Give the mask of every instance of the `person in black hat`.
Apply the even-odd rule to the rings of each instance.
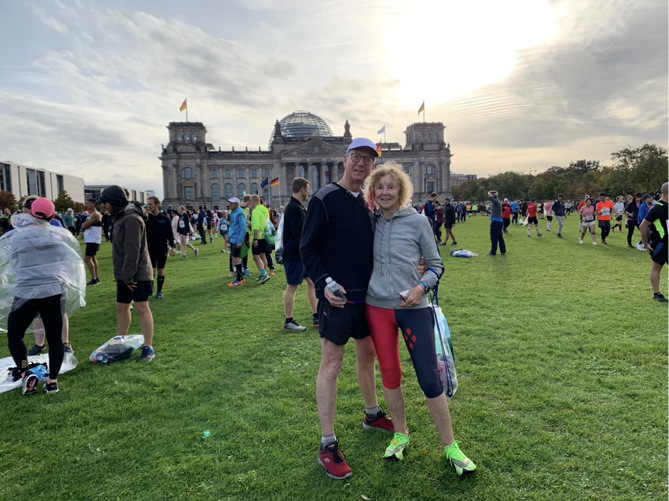
[[[119,186],[113,185],[104,189],[97,203],[104,203],[105,207],[114,217],[112,244],[113,272],[117,283],[117,336],[127,336],[131,321],[130,307],[132,302],[140,318],[142,333],[144,337],[144,344],[138,362],[148,362],[156,356],[152,346],[154,328],[153,319],[147,298],[153,294],[153,272],[148,251],[145,222],[141,205],[135,202],[128,202],[127,193]]]

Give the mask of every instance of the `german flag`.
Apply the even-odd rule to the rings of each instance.
[[[181,105],[179,110],[182,111],[186,110],[187,108],[187,99],[184,99],[183,103]]]
[[[275,187],[279,185],[279,177],[272,179],[269,184],[270,187]]]

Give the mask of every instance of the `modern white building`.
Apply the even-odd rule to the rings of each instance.
[[[62,190],[66,191],[75,202],[84,202],[84,182],[83,178],[32,167],[8,161],[0,161],[0,190],[10,191],[18,201],[23,196],[34,195],[44,197],[54,201]]]

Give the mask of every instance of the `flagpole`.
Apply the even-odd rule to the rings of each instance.
[[[384,143],[386,143],[386,126],[384,123]]]
[[[187,98],[185,99],[186,103],[186,122],[190,121],[188,119],[188,111]]]
[[[425,117],[425,105],[424,107],[425,99],[423,102],[423,122],[424,124],[426,120]]]

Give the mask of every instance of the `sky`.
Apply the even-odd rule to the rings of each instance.
[[[208,142],[222,149],[266,149],[275,121],[297,110],[307,110],[326,120],[335,135],[342,135],[348,119],[353,135],[383,140],[377,131],[385,125],[386,141],[405,144],[404,131],[409,124],[424,120],[417,112],[424,101],[426,122],[442,122],[453,154],[451,172],[484,176],[507,171],[534,173],[582,159],[595,160],[610,166],[612,152],[650,142],[667,148],[668,72],[668,9],[666,0],[413,0],[354,1],[270,0],[132,0],[0,0],[0,101],[0,159],[82,177],[87,184],[117,183],[134,189],[153,189],[162,197],[161,144],[168,143],[167,123],[187,119],[178,107],[188,97],[188,119],[205,123]]]

